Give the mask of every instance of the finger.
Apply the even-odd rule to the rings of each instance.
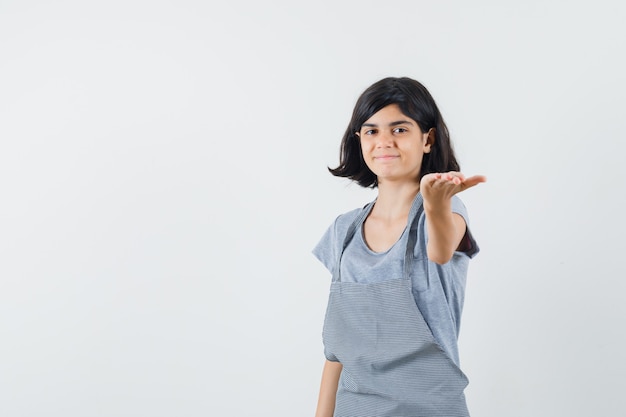
[[[448,188],[451,186],[453,187],[458,186],[462,183],[465,178],[462,174],[455,172],[448,172],[446,173],[442,173],[437,176],[437,179],[432,182],[431,185],[434,188],[439,188],[444,187]]]
[[[452,185],[454,186],[455,185],[453,181],[455,177],[451,177],[444,173],[440,174],[436,174],[431,181],[427,182],[429,186],[434,189],[448,186]]]
[[[481,175],[477,175],[465,179],[465,181],[463,181],[462,186],[464,190],[472,187],[480,183],[485,182],[486,182],[486,177]]]
[[[422,186],[426,186],[427,185],[431,186],[441,178],[442,174],[440,173],[431,173],[423,176],[420,182]]]
[[[479,183],[486,182],[487,180],[486,176],[482,175],[476,175],[465,179],[465,181],[469,181],[473,183]]]
[[[457,185],[464,181],[465,180],[465,176],[460,172],[455,171],[452,171],[445,173],[445,178],[450,181]]]

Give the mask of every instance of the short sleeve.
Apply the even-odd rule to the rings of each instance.
[[[472,258],[481,250],[471,232],[467,210],[465,206],[459,197],[455,195],[451,200],[451,204],[452,212],[461,215],[465,221],[467,230],[466,233],[470,243],[470,248],[463,253]]]
[[[344,238],[350,226],[360,213],[364,209],[356,209],[338,216],[329,227],[311,253],[333,274],[339,253],[342,249]]]
[[[337,225],[338,217],[326,231],[320,240],[314,248],[312,252],[315,257],[332,273],[336,261],[337,249],[336,250],[337,242]]]

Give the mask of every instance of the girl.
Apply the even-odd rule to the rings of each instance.
[[[466,209],[456,194],[487,180],[484,176],[465,177],[459,170],[444,121],[430,93],[417,81],[407,78],[386,78],[370,86],[358,99],[351,120],[342,140],[339,167],[329,170],[333,175],[352,179],[364,187],[378,188],[378,198],[364,207],[338,216],[312,252],[333,274],[323,333],[325,361],[316,417],[343,416],[428,416],[469,417],[463,391],[469,381],[459,368],[457,343],[468,262],[479,250],[468,228]]]

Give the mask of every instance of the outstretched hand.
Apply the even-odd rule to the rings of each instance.
[[[423,176],[420,182],[420,190],[425,201],[436,204],[440,202],[448,201],[453,195],[486,181],[486,177],[482,175],[478,175],[467,178],[460,172],[451,171],[446,173],[432,173]]]

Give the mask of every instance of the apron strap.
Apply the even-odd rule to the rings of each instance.
[[[409,217],[410,224],[409,227],[409,233],[405,253],[403,278],[406,280],[410,280],[414,257],[414,252],[417,240],[417,230],[420,217],[423,211],[423,198],[420,192],[418,193],[413,203]]]
[[[354,236],[358,227],[360,227],[370,212],[375,202],[375,200],[363,207],[362,211],[352,223],[349,227],[347,231],[340,251],[338,255],[334,266],[333,277],[332,282],[341,282],[340,271],[341,260],[344,252],[347,246]]]

